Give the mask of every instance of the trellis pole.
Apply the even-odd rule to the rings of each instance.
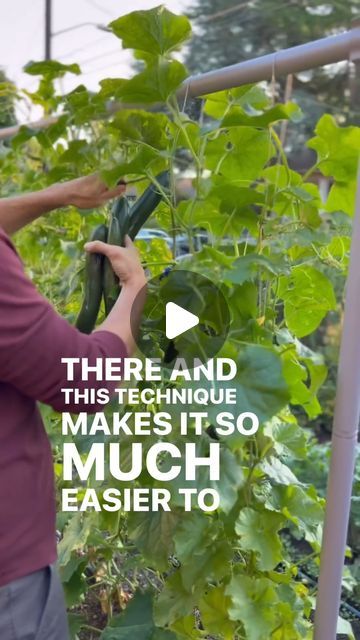
[[[342,575],[350,510],[360,410],[360,336],[359,332],[360,322],[360,162],[359,164],[357,190],[348,276],[346,286],[345,311],[344,315],[338,368],[336,397],[332,436],[332,450],[328,480],[326,512],[324,526],[315,620],[315,640],[335,640],[341,592]]]
[[[340,350],[332,441],[332,451],[328,481],[327,496],[315,617],[314,640],[336,640],[336,634],[341,595],[341,590],[353,481],[360,410],[360,206],[360,167],[359,163],[355,212],[348,277],[346,287],[346,301]],[[287,74],[342,60],[357,58],[360,53],[360,30],[357,22],[350,32],[283,51],[188,79],[182,91],[185,96],[201,95],[271,78],[273,74]]]

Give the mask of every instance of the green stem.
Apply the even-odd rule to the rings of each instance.
[[[274,127],[270,127],[270,134],[277,148],[280,158],[281,158],[286,171],[288,180],[288,184],[290,184],[290,169],[288,163],[288,161],[281,142],[279,137],[273,128]]]
[[[102,634],[103,630],[97,628],[91,625],[85,624],[80,628],[90,631],[91,631],[98,634]]]

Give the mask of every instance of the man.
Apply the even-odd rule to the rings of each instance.
[[[130,312],[134,299],[144,288],[146,281],[136,249],[127,237],[125,249],[98,242],[88,243],[85,249],[102,253],[108,257],[122,284],[121,294],[108,317],[91,335],[84,335],[65,321],[37,291],[24,272],[21,262],[8,236],[46,212],[71,204],[81,208],[97,207],[124,192],[124,184],[110,191],[97,176],[90,176],[52,186],[42,191],[0,201],[0,636],[1,640],[68,640],[67,619],[62,589],[54,564],[56,559],[54,486],[51,450],[36,402],[41,401],[60,411],[82,411],[89,408],[80,404],[75,407],[65,406],[61,390],[66,382],[66,370],[60,359],[64,357],[87,357],[90,363],[99,357],[124,357],[133,351],[134,345],[130,324]],[[114,388],[109,384],[92,380],[86,383],[76,378],[70,385],[81,389],[85,386]]]

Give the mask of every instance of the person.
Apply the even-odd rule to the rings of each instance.
[[[63,591],[56,569],[55,495],[51,449],[37,405],[38,400],[60,411],[98,410],[81,404],[73,407],[64,404],[62,389],[66,380],[66,368],[60,359],[68,357],[88,358],[90,364],[98,358],[124,358],[133,352],[135,344],[130,325],[130,310],[135,299],[145,288],[146,280],[137,251],[128,237],[124,249],[95,241],[86,245],[87,251],[102,253],[108,257],[122,284],[121,293],[111,312],[101,325],[90,335],[82,334],[57,313],[46,299],[42,297],[26,274],[9,236],[44,213],[68,205],[84,208],[95,208],[124,192],[124,184],[109,190],[96,174],[50,187],[38,192],[0,200],[0,636],[1,640],[67,640],[69,636]],[[84,383],[76,375],[70,386],[78,388],[106,386],[112,391],[112,383],[91,381]]]

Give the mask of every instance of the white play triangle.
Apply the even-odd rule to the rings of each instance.
[[[173,302],[166,303],[166,337],[169,339],[173,339],[199,324],[199,317]]]

